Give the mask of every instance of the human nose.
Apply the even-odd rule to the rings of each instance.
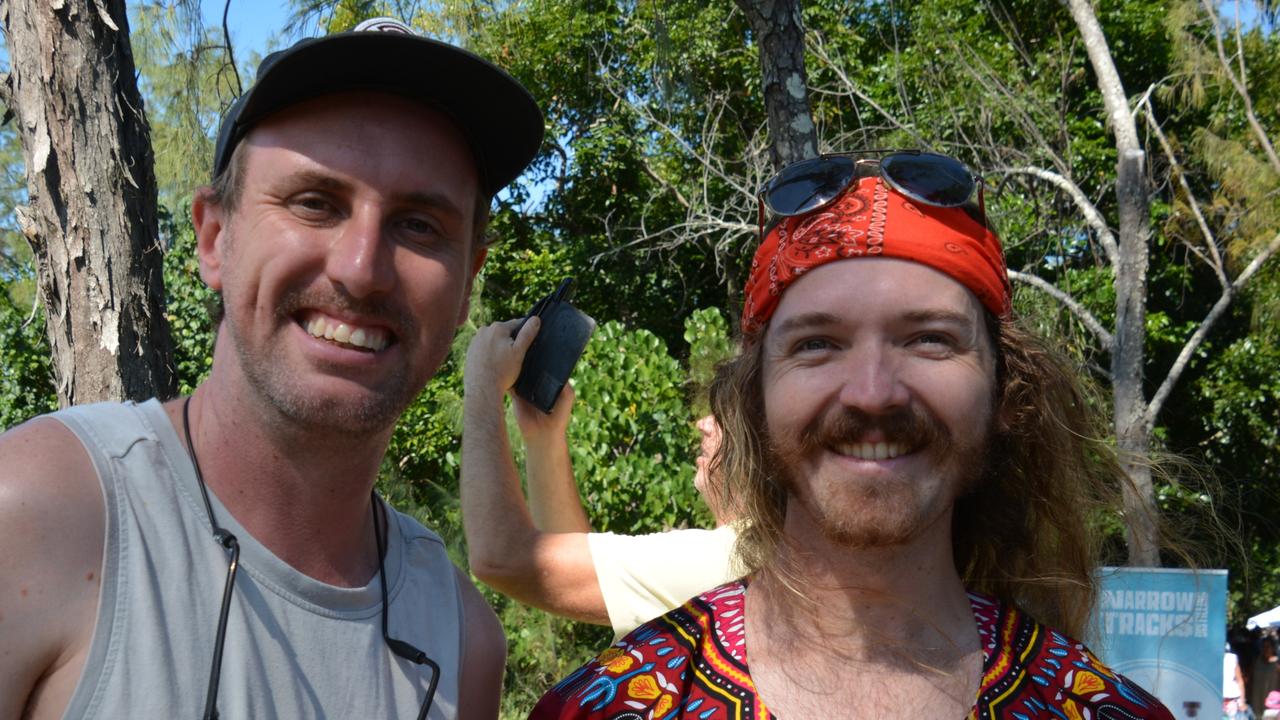
[[[697,420],[696,426],[700,432],[703,444],[709,444],[718,445],[720,437],[720,428],[713,415],[706,415]]]
[[[900,364],[890,349],[880,345],[867,343],[850,349],[835,370],[841,373],[841,382],[838,399],[842,405],[860,410],[868,414],[881,414],[906,404],[908,400],[908,391],[902,381]]]
[[[366,297],[391,290],[394,285],[393,247],[385,239],[380,215],[370,210],[354,212],[341,226],[338,234],[331,243],[326,260],[326,272],[329,278],[353,297]]]

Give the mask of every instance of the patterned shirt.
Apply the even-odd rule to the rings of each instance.
[[[542,698],[529,717],[533,720],[588,718],[603,720],[655,720],[678,717],[702,720],[769,720],[774,717],[757,694],[747,664],[744,614],[745,582],[739,581],[720,586],[641,626],[562,681]],[[985,659],[976,701],[967,717],[972,720],[1031,720],[1035,718],[1070,720],[1174,720],[1162,703],[1126,678],[1107,668],[1082,644],[1041,625],[1012,606],[972,592],[969,597]]]

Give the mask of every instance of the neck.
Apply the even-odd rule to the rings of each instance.
[[[193,452],[208,488],[251,535],[277,556],[299,571],[321,581],[341,586],[362,586],[377,572],[370,495],[391,430],[373,438],[353,438],[341,432],[317,432],[295,426],[241,393],[229,392],[218,377],[212,376],[191,395],[189,413]],[[168,403],[166,407],[181,437],[182,399]]]
[[[785,524],[788,544],[782,547],[773,568],[787,568],[786,573],[774,570],[757,573],[748,592],[748,625],[763,630],[774,653],[789,654],[788,648],[822,648],[843,658],[877,663],[892,662],[895,657],[931,657],[931,663],[961,660],[979,647],[971,606],[952,558],[949,512],[907,542],[887,547],[855,548],[838,545],[821,534],[802,510],[790,511]],[[803,592],[800,598],[792,587]],[[885,652],[892,647],[901,652]]]

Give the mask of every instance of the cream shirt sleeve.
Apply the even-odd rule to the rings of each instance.
[[[725,525],[714,530],[686,529],[636,536],[602,533],[588,533],[588,542],[599,585],[616,639],[622,637],[636,627],[681,605],[690,598],[742,576],[731,552],[738,534],[731,525]]]

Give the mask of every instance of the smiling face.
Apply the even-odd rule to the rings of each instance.
[[[198,199],[193,205],[204,281],[223,295],[226,313],[215,358],[225,357],[256,395],[296,424],[365,433],[386,431],[443,362],[457,326],[465,319],[471,281],[485,254],[473,241],[472,219],[478,191],[475,165],[463,138],[444,116],[408,99],[379,94],[352,93],[327,96],[295,105],[264,120],[244,141],[243,185],[234,212]]]
[[[879,547],[903,543],[947,520],[954,501],[979,477],[992,423],[996,362],[982,307],[970,291],[949,277],[924,265],[893,259],[858,259],[830,263],[807,272],[785,292],[764,336],[762,378],[770,463],[788,486],[787,525],[809,524],[829,540],[849,547]]]

